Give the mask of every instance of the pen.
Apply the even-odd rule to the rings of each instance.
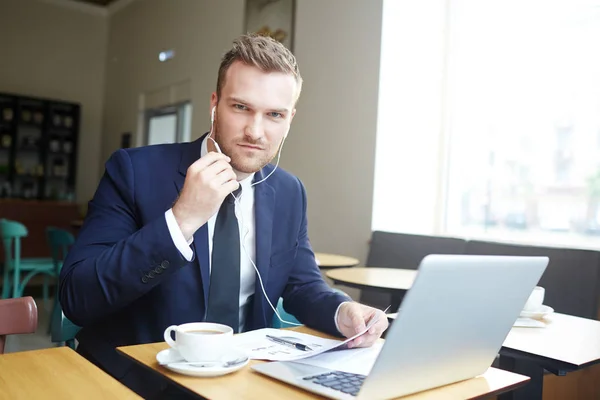
[[[303,351],[311,351],[313,350],[309,347],[303,344],[294,342],[281,338],[269,335],[266,335],[267,338],[275,342],[289,346],[290,346]]]

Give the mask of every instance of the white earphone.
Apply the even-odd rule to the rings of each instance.
[[[212,138],[214,126],[214,122],[216,110],[216,106],[215,105],[212,109],[211,114],[211,128],[210,132],[208,136],[208,139],[212,140],[218,152],[222,154],[222,152],[217,142]]]

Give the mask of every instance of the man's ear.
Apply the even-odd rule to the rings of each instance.
[[[210,110],[212,110],[212,108],[217,106],[218,101],[218,97],[216,92],[213,92],[211,96],[210,105]]]

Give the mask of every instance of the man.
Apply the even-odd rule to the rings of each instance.
[[[83,328],[78,335],[80,353],[146,398],[163,389],[143,370],[115,352],[116,346],[161,341],[164,329],[170,325],[201,321],[226,323],[239,332],[270,326],[273,312],[263,293],[263,287],[272,305],[283,297],[285,309],[305,324],[325,332],[348,337],[363,329],[372,318],[380,319],[366,334],[354,340],[351,346],[370,346],[388,326],[383,312],[357,303],[328,287],[322,279],[307,236],[305,188],[297,178],[268,163],[278,155],[289,130],[302,82],[294,56],[281,44],[267,37],[245,35],[236,40],[233,47],[224,57],[220,66],[216,90],[211,99],[211,133],[191,143],[153,146],[116,151],[106,164],[106,171],[90,204],[84,225],[63,266],[60,279],[60,299],[65,315]]]

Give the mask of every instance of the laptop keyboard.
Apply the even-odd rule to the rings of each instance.
[[[355,374],[337,371],[330,372],[303,378],[303,380],[312,382],[353,396],[357,395],[366,377],[365,375]]]

